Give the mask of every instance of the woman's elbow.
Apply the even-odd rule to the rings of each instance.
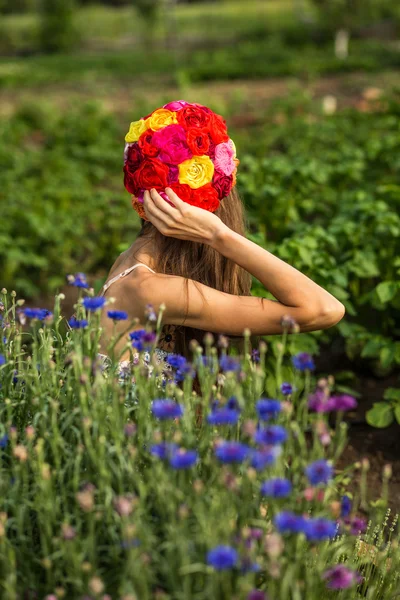
[[[320,329],[326,329],[331,327],[335,325],[341,321],[345,315],[346,310],[344,305],[339,301],[332,305],[327,306],[323,308],[318,317],[318,321],[320,324]]]

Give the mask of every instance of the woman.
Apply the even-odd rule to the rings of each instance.
[[[163,327],[158,346],[160,361],[170,352],[190,357],[189,341],[196,338],[201,344],[206,331],[242,339],[244,329],[248,327],[253,335],[282,334],[281,318],[288,313],[298,323],[300,333],[332,327],[344,317],[345,309],[341,302],[298,270],[246,238],[243,206],[235,187],[238,161],[234,144],[228,136],[225,121],[206,107],[177,100],[133,123],[126,137],[125,162],[125,186],[132,194],[132,205],[141,217],[142,226],[137,241],[114,262],[103,290],[104,295],[116,298],[113,308],[126,312],[131,320],[137,316],[142,324],[147,305],[151,303],[156,313],[164,303]],[[255,276],[277,300],[271,300],[251,296],[251,276]],[[113,332],[113,323],[103,314],[102,352],[106,351],[107,343]],[[121,351],[126,343],[125,337],[116,348]],[[120,359],[129,359],[130,354],[128,349]],[[116,331],[124,331],[124,323],[119,323]]]

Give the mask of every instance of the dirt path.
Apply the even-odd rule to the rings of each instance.
[[[296,77],[256,80],[216,81],[180,87],[172,85],[167,78],[164,82],[159,78],[137,79],[129,84],[125,81],[100,79],[94,84],[58,84],[15,90],[3,90],[0,99],[0,117],[12,114],[20,104],[27,104],[45,99],[46,103],[52,103],[64,110],[75,107],[83,101],[96,99],[108,111],[119,114],[134,113],[136,106],[143,106],[143,102],[156,105],[167,98],[181,98],[206,104],[210,102],[219,107],[226,107],[233,116],[229,119],[234,126],[246,126],[263,114],[270,103],[280,98],[290,99],[294,95],[300,98],[302,93],[308,93],[315,101],[331,94],[336,97],[338,109],[348,106],[355,106],[362,110],[368,97],[375,94],[375,90],[385,90],[393,87],[398,78],[398,71],[387,71],[379,73],[352,73],[319,78],[311,82]],[[243,118],[245,115],[249,119],[250,123]]]

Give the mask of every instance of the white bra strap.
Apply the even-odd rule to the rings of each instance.
[[[103,296],[104,294],[111,285],[111,284],[130,273],[132,271],[137,267],[139,266],[143,266],[150,270],[153,274],[154,273],[156,272],[143,263],[138,263],[130,267],[111,279],[104,285],[100,293],[100,296]]]

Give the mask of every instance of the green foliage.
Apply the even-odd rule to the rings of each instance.
[[[123,150],[120,140],[124,138],[113,117],[101,112],[95,104],[88,104],[79,110],[64,114],[55,115],[43,107],[25,106],[11,119],[2,121],[0,127],[0,149],[1,179],[0,202],[2,209],[0,224],[0,258],[3,284],[14,287],[28,297],[59,288],[65,281],[65,275],[80,266],[83,271],[92,272],[108,266],[116,255],[121,243],[133,240],[138,230],[138,219],[130,207],[129,197],[123,186],[122,170]]]
[[[80,298],[75,307],[78,318],[87,317],[88,327],[66,331],[58,295],[53,314],[23,326],[24,314],[20,301],[1,292],[2,314],[0,345],[0,592],[3,600],[27,597],[105,598],[104,593],[123,600],[161,598],[176,600],[247,598],[254,588],[275,599],[389,600],[400,591],[400,561],[398,516],[387,510],[390,469],[384,468],[382,492],[368,488],[367,465],[350,465],[327,472],[326,466],[335,468],[347,442],[347,428],[339,413],[332,428],[326,412],[316,414],[308,410],[308,396],[317,386],[312,370],[295,370],[286,347],[287,333],[283,334],[276,372],[266,367],[266,346],[260,346],[260,362],[251,361],[247,336],[244,354],[236,358],[240,370],[223,370],[211,338],[195,350],[182,384],[170,381],[163,385],[160,366],[155,363],[154,349],[162,326],[162,312],[156,324],[147,320],[145,328],[157,334],[149,349],[152,371],[143,351],[122,371],[113,352],[114,338],[108,345],[109,363],[102,365],[98,359],[99,311],[86,313]],[[276,517],[289,510],[306,519],[318,519],[318,533],[327,525],[334,528],[322,539],[309,539],[302,521],[300,533],[281,532]],[[343,590],[327,589],[326,570],[339,564],[364,577]],[[235,566],[218,572],[207,558],[209,551],[220,545],[229,545],[239,554]],[[230,402],[239,421],[235,425],[212,425],[207,421],[211,413]],[[161,421],[152,404],[157,397],[180,404],[182,416]],[[266,381],[274,381],[273,392],[279,406],[266,418],[261,417],[256,402],[264,397]],[[222,440],[244,444],[246,455],[235,462],[216,454]],[[262,484],[274,478],[286,478],[292,486],[282,498],[262,492]],[[273,423],[286,438],[275,439],[274,450],[260,443],[255,434]],[[305,470],[317,460],[323,461],[322,471],[328,474],[318,484]],[[196,462],[187,468],[175,468],[172,459],[183,458],[187,451],[196,451]],[[284,397],[278,383],[282,376],[281,363],[294,391]],[[152,447],[162,442],[177,446],[160,459]],[[201,394],[192,394],[192,367],[198,372]],[[270,464],[253,463],[254,453],[269,452]],[[323,387],[326,398],[334,399],[333,384]],[[360,509],[368,512],[369,526],[358,517]],[[344,511],[343,494],[348,495],[348,510]],[[128,338],[132,322],[120,336]],[[361,483],[353,485],[358,474]]]
[[[258,243],[304,273],[329,291],[345,305],[347,316],[335,328],[319,333],[320,340],[328,342],[339,333],[345,339],[347,355],[353,360],[360,356],[368,360],[376,374],[387,373],[400,365],[399,319],[400,297],[400,221],[399,210],[400,200],[399,171],[400,133],[398,125],[399,105],[393,102],[384,112],[366,113],[350,110],[328,117],[322,117],[311,123],[290,113],[285,123],[273,127],[267,122],[264,135],[261,131],[254,140],[253,150],[258,156],[243,156],[238,181],[250,214],[250,221]],[[254,291],[263,295],[263,289],[255,282]]]
[[[74,47],[77,40],[77,32],[73,20],[75,4],[75,0],[40,0],[41,20],[39,37],[41,50],[50,53],[62,51],[67,51]]]

